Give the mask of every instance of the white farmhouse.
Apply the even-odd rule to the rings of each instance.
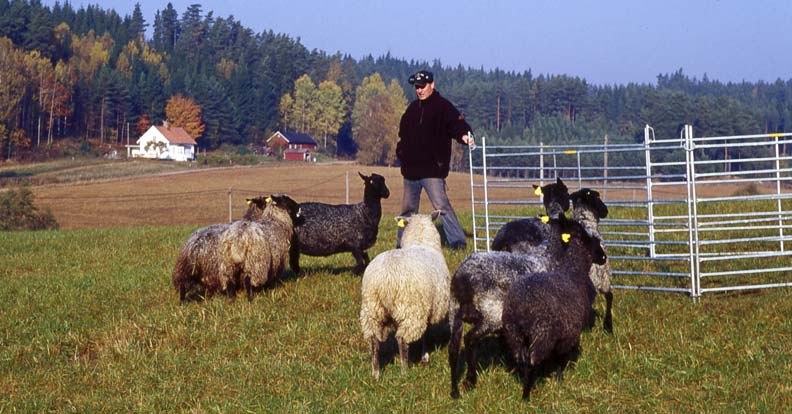
[[[138,145],[130,145],[127,147],[128,157],[137,157],[181,161],[195,160],[195,149],[197,145],[196,141],[181,127],[173,127],[166,122],[161,126],[152,126],[136,141]]]

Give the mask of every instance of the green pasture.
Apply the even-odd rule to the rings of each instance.
[[[792,290],[787,288],[705,295],[696,303],[682,294],[615,290],[614,335],[604,334],[599,318],[595,328],[582,334],[582,357],[568,369],[562,384],[549,377],[539,380],[529,403],[520,399],[521,384],[497,339],[487,342],[478,387],[456,400],[449,398],[448,335],[444,326],[431,330],[434,346],[429,366],[413,365],[403,376],[394,362],[395,340],[385,344],[386,362],[380,382],[371,379],[368,351],[359,330],[360,278],[350,273],[354,261],[349,253],[325,258],[302,257],[305,274],[298,277],[287,271],[283,282],[257,296],[251,304],[241,296],[235,302],[219,296],[203,302],[180,305],[169,279],[178,249],[195,227],[149,228],[0,233],[0,413],[74,412],[79,413],[268,413],[488,413],[511,412],[596,413],[792,413]],[[370,256],[394,246],[395,226],[388,216],[382,220],[379,241]],[[467,253],[445,251],[452,273]],[[596,306],[601,312],[604,302],[598,297]],[[470,215],[460,217],[463,223],[470,223]]]

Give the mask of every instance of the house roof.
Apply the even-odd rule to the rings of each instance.
[[[153,126],[172,144],[186,144],[197,145],[196,141],[181,127],[175,127]]]
[[[269,142],[273,138],[278,135],[283,136],[286,141],[291,144],[297,144],[318,145],[316,141],[310,136],[306,134],[297,133],[289,132],[282,132],[278,131],[266,141]]]

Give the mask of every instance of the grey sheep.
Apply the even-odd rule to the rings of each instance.
[[[517,364],[523,380],[523,398],[528,399],[535,380],[537,366],[553,357],[557,358],[557,380],[561,380],[563,371],[569,361],[575,359],[580,352],[579,343],[582,330],[588,326],[593,316],[592,306],[596,293],[588,274],[592,264],[604,264],[607,258],[599,239],[591,236],[579,225],[569,227],[568,251],[575,259],[567,261],[565,266],[552,271],[527,273],[517,278],[509,288],[504,303],[502,317],[504,335],[509,348]]]
[[[198,229],[191,234],[180,250],[172,275],[172,282],[179,295],[180,301],[183,302],[195,296],[211,296],[218,292],[227,292],[229,280],[222,280],[217,277],[220,265],[219,252],[219,244],[222,233],[230,227],[229,223],[211,225]],[[265,197],[258,197],[247,200],[248,208],[244,216],[246,220],[259,220],[263,215],[265,203]]]
[[[573,219],[583,225],[589,235],[595,236],[602,239],[599,229],[599,220],[607,217],[608,213],[607,207],[601,199],[599,192],[586,188],[584,188],[569,195],[573,205]],[[612,312],[613,296],[611,288],[611,273],[610,260],[601,265],[597,264],[592,265],[590,270],[589,275],[596,290],[606,298],[606,308],[605,315],[603,319],[603,327],[606,332],[612,333]],[[607,254],[607,250],[603,244],[602,248]]]
[[[408,363],[408,345],[422,338],[422,363],[429,363],[425,332],[430,324],[438,324],[448,313],[450,272],[441,249],[441,239],[433,220],[438,217],[439,211],[430,216],[417,214],[409,217],[396,217],[405,227],[402,239],[402,248],[386,251],[376,256],[365,270],[362,280],[360,321],[363,337],[370,345],[372,374],[376,380],[380,377],[379,354],[380,344],[386,340],[389,328],[394,328],[399,350],[401,369],[405,373]]]
[[[313,256],[325,256],[345,252],[351,252],[356,262],[354,269],[355,274],[362,274],[370,260],[366,251],[376,243],[382,211],[380,199],[387,199],[390,193],[383,176],[376,174],[366,176],[359,173],[364,182],[364,196],[362,202],[351,205],[332,205],[315,202],[306,202],[300,204],[304,221],[296,230],[296,242],[290,251],[290,267],[296,273],[300,272],[299,258],[301,253]]]
[[[491,250],[527,253],[541,244],[543,240],[547,240],[551,236],[545,232],[548,228],[542,224],[550,219],[557,219],[569,209],[570,201],[567,187],[559,177],[556,182],[541,186],[533,185],[536,194],[541,196],[547,215],[541,218],[537,217],[512,221],[500,228],[494,238],[491,246]]]
[[[237,289],[243,288],[247,294],[248,300],[253,300],[253,292],[270,284],[280,277],[287,262],[294,233],[294,229],[301,216],[299,204],[286,195],[272,195],[266,201],[266,206],[260,221],[240,220],[233,223],[221,234],[219,244],[219,255],[220,261],[217,278],[226,283],[229,296],[234,297]]]
[[[526,273],[540,272],[566,267],[568,262],[576,260],[576,251],[567,247],[562,237],[569,228],[584,231],[581,225],[568,219],[563,214],[557,219],[553,219],[541,226],[547,227],[547,233],[556,235],[545,240],[529,254],[516,254],[498,251],[473,253],[462,262],[454,274],[451,283],[451,299],[449,307],[449,321],[451,332],[449,347],[449,362],[451,374],[451,395],[455,398],[459,397],[458,382],[461,374],[458,365],[464,321],[472,325],[468,332],[464,335],[464,349],[467,373],[463,386],[467,390],[475,386],[477,379],[477,362],[476,351],[479,341],[488,335],[501,333],[502,326],[501,317],[503,305],[507,290],[519,276]]]

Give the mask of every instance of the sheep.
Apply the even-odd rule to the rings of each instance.
[[[184,302],[191,297],[194,290],[199,289],[198,295],[211,296],[217,292],[227,292],[229,280],[222,280],[217,277],[219,270],[219,243],[222,233],[229,228],[231,224],[214,224],[198,229],[192,233],[182,247],[178,255],[172,275],[172,282],[179,295],[180,301]],[[265,197],[255,197],[247,200],[248,208],[244,216],[244,220],[259,220],[263,215],[265,203]]]
[[[451,331],[451,337],[449,345],[449,362],[451,374],[451,394],[453,398],[459,398],[458,382],[461,374],[458,364],[464,321],[473,325],[464,337],[464,349],[467,366],[467,374],[463,384],[464,389],[473,389],[477,380],[477,364],[476,349],[480,340],[488,335],[500,333],[502,328],[501,313],[507,289],[521,274],[551,270],[567,266],[567,262],[575,260],[576,251],[565,246],[562,236],[570,227],[583,232],[582,225],[569,220],[562,214],[558,219],[549,220],[544,226],[548,228],[547,232],[556,235],[543,241],[529,254],[516,254],[498,251],[473,253],[462,262],[454,274],[451,283],[451,299],[449,307],[449,323]]]
[[[600,194],[596,191],[587,188],[583,188],[570,195],[573,206],[573,219],[581,224],[586,230],[588,234],[602,239],[598,226],[600,219],[607,217],[608,213],[607,207],[600,198]],[[611,289],[611,271],[610,262],[606,261],[603,265],[593,264],[590,270],[589,275],[596,290],[606,298],[606,308],[605,315],[603,319],[603,328],[607,333],[612,333],[613,329],[612,324],[612,311],[613,295]],[[603,244],[602,248],[607,254],[607,250]]]
[[[262,218],[258,221],[240,220],[233,223],[221,234],[219,244],[219,256],[220,260],[217,279],[227,281],[227,292],[230,297],[235,297],[237,288],[243,287],[250,302],[253,298],[253,292],[271,283],[280,277],[287,262],[296,224],[298,224],[301,214],[298,203],[286,195],[272,195],[267,199]]]
[[[381,199],[387,199],[390,193],[383,176],[376,174],[368,176],[358,173],[364,182],[364,196],[362,202],[352,205],[332,205],[315,202],[307,202],[299,204],[305,221],[296,229],[297,241],[290,251],[290,267],[296,273],[300,273],[299,257],[301,253],[313,256],[326,256],[343,252],[351,252],[356,262],[353,273],[361,274],[370,261],[366,250],[372,247],[377,239],[380,219],[382,214]]]
[[[580,351],[579,343],[581,333],[593,317],[592,306],[596,293],[588,273],[593,263],[603,265],[607,258],[598,237],[591,237],[580,224],[569,227],[567,251],[573,255],[565,266],[551,271],[526,273],[517,278],[508,289],[503,306],[502,317],[504,336],[521,374],[523,383],[523,399],[529,399],[535,378],[535,367],[554,356],[558,358],[557,379],[561,381],[563,371],[569,361],[575,359]]]
[[[364,340],[370,344],[372,376],[376,379],[380,378],[379,353],[380,344],[385,341],[389,328],[394,328],[398,346],[402,373],[406,372],[408,361],[408,345],[422,338],[422,364],[428,364],[429,358],[425,334],[429,324],[436,324],[443,320],[448,313],[450,272],[441,249],[441,239],[433,221],[442,213],[435,211],[431,216],[417,214],[407,217],[397,217],[399,224],[405,228],[400,249],[388,250],[376,256],[365,270],[362,278],[360,322]]]
[[[219,262],[217,252],[220,236],[228,227],[228,224],[214,224],[198,229],[192,233],[182,247],[178,255],[172,275],[172,283],[179,295],[180,302],[185,302],[191,297],[194,289],[199,289],[198,294],[202,296],[210,296],[219,291],[226,291],[228,281],[221,281],[215,277],[218,271]]]
[[[544,233],[548,228],[541,224],[551,218],[556,219],[567,211],[570,205],[569,196],[567,187],[559,177],[556,182],[542,186],[533,185],[536,194],[541,196],[547,215],[542,218],[533,218],[511,221],[499,229],[494,238],[491,246],[491,250],[527,253],[537,246],[541,244],[542,240],[547,240],[551,235]]]

